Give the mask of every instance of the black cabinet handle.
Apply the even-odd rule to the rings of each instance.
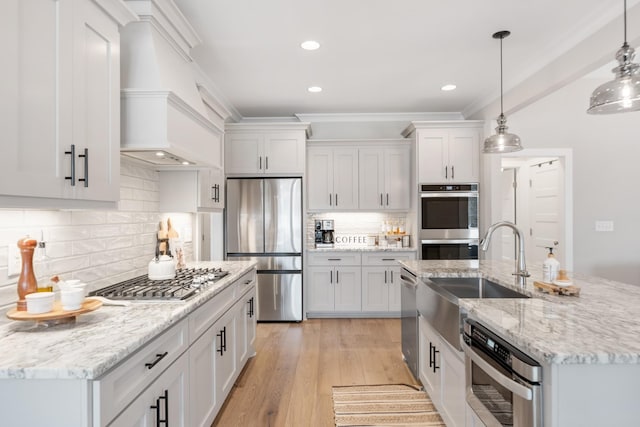
[[[339,272],[340,271],[336,270],[336,283],[339,283]]]
[[[391,279],[390,281],[393,285],[394,281],[394,278],[393,271],[392,269],[390,272],[390,279]]]
[[[84,182],[84,187],[88,187],[89,186],[88,175],[89,161],[88,148],[84,148],[84,154],[78,155],[79,158],[84,158],[84,178],[78,179],[78,181],[83,182]]]
[[[262,156],[259,156],[259,170],[262,170]]]
[[[386,285],[387,281],[387,272],[386,269],[384,274],[385,276],[384,282]]]
[[[268,164],[268,156],[265,156],[265,170],[268,170],[269,169]]]
[[[380,205],[383,206],[383,195],[384,194],[380,193]]]
[[[341,258],[328,258],[328,261],[341,261]]]
[[[433,367],[434,362],[433,357],[433,351],[434,347],[430,341],[429,343],[429,367]]]
[[[70,149],[70,151],[65,151],[65,155],[70,155],[71,157],[70,170],[70,176],[65,177],[65,180],[69,180],[71,181],[70,185],[75,186],[76,179],[75,172],[75,144],[71,144]]]
[[[445,166],[445,179],[448,179],[448,166]]]
[[[251,318],[252,318],[254,314],[254,310],[253,303],[254,298],[252,296],[247,302],[248,306],[249,304],[248,317]]]
[[[388,207],[389,203],[389,195],[387,192],[386,197],[386,204]]]
[[[454,174],[454,166],[451,167],[452,171],[452,179],[455,179]]]
[[[335,205],[338,206],[338,195],[336,192],[335,197]]]
[[[329,205],[332,206],[332,195],[333,194],[329,193]]]
[[[226,326],[221,330],[219,331],[221,332],[215,335],[220,338],[220,346],[217,352],[219,352],[221,356],[223,355],[226,350]]]
[[[162,423],[165,427],[169,427],[168,401],[168,391],[169,390],[165,389],[164,394],[156,400],[156,404],[149,407],[156,410],[156,427],[160,427]],[[162,399],[164,402],[164,419],[161,419],[161,410],[160,402]]]
[[[330,283],[333,283],[333,272],[331,269],[330,274]]]
[[[383,258],[382,261],[396,261],[396,259],[394,258]]]
[[[146,367],[149,369],[151,369],[158,363],[166,356],[168,355],[168,352],[165,352],[161,354],[156,354],[156,358],[153,362],[147,363],[145,363],[145,367]]]
[[[436,373],[437,369],[441,368],[436,364],[436,356],[440,351],[436,349],[436,346],[432,346],[433,350],[433,363],[432,368],[433,366],[433,372]],[[430,344],[431,346],[431,343]]]

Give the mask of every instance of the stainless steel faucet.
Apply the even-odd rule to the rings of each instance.
[[[500,221],[490,226],[480,243],[483,251],[488,249],[492,234],[497,229],[501,227],[507,227],[512,229],[518,237],[518,242],[519,248],[517,256],[517,269],[514,275],[518,276],[518,279],[520,286],[525,287],[526,277],[530,276],[526,268],[524,242],[524,237],[520,229],[513,223],[506,221]]]

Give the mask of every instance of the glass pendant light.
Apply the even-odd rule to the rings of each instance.
[[[626,0],[624,2],[624,42],[621,48],[617,51],[616,55],[619,65],[611,70],[616,74],[614,80],[601,85],[595,89],[591,96],[590,102],[590,106],[587,111],[590,114],[609,114],[614,113],[640,110],[640,65],[636,64],[632,62],[635,55],[634,49],[628,45],[627,40],[626,9]]]
[[[591,95],[591,99],[587,113],[592,114],[600,114],[623,113],[627,111],[636,111],[640,110],[640,65],[632,63],[635,51],[627,42],[627,0],[624,0],[624,43],[616,54],[616,58],[620,64],[612,70],[616,76],[613,80],[597,87]]]
[[[494,33],[492,37],[495,39],[500,39],[500,96],[501,112],[497,120],[498,125],[495,129],[497,133],[485,139],[483,153],[505,153],[519,151],[523,149],[521,145],[520,139],[516,134],[507,133],[506,118],[503,112],[503,89],[502,56],[502,40],[510,35],[510,31],[505,30]]]

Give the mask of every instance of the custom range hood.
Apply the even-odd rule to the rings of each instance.
[[[122,28],[121,37],[121,154],[155,165],[159,168],[182,168],[186,166],[209,167],[220,167],[222,163],[224,119],[230,115],[203,86],[196,82],[196,71],[189,51],[201,41],[172,0],[134,0],[126,3],[139,17],[139,21]]]

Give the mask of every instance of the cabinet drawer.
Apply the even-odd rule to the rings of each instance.
[[[308,265],[326,266],[349,265],[355,265],[359,266],[361,263],[361,254],[358,252],[324,252],[320,253],[308,252]]]
[[[404,252],[388,251],[390,252],[384,252],[364,253],[362,257],[362,266],[398,266],[397,261],[411,260],[415,259],[415,252],[408,251]]]
[[[237,290],[236,294],[239,298],[251,288],[255,287],[256,283],[256,270],[254,269],[245,274],[239,279],[237,281]]]
[[[195,342],[198,338],[203,333],[234,303],[238,281],[236,281],[196,310],[189,316],[189,334],[191,343]]]
[[[94,419],[96,425],[105,425],[130,403],[174,361],[189,347],[188,332],[188,321],[184,319],[159,336],[128,358],[121,364],[101,378],[93,383],[94,399]]]

